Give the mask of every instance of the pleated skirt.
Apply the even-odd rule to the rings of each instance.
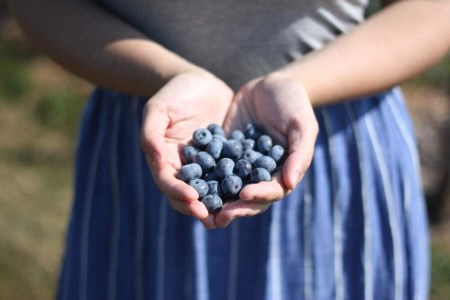
[[[378,95],[315,109],[320,130],[311,167],[295,191],[258,216],[236,220],[226,229],[206,230],[200,222],[173,210],[154,184],[140,146],[140,129],[145,99],[97,88],[89,99],[81,123],[76,160],[75,193],[56,299],[147,299],[190,300],[253,299],[257,300],[328,299],[427,299],[429,284],[429,248],[427,220],[419,173],[419,163],[412,126],[399,89],[395,88]]]

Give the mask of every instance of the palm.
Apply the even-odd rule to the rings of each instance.
[[[231,106],[224,124],[225,129],[229,131],[234,129],[243,128],[247,123],[252,122],[262,125],[275,140],[275,142],[281,144],[287,149],[289,154],[281,172],[277,173],[271,182],[264,182],[246,186],[240,193],[241,200],[228,204],[216,218],[216,224],[222,227],[227,225],[231,220],[237,217],[254,215],[263,211],[273,202],[283,197],[296,186],[311,161],[317,130],[317,123],[307,93],[297,82],[283,78],[273,77],[269,79],[252,81],[246,85],[237,93]]]
[[[224,125],[227,130],[232,130],[238,128],[243,128],[247,123],[252,122],[262,125],[274,139],[285,147],[288,143],[288,135],[292,126],[298,126],[296,124],[300,117],[311,120],[312,114],[311,106],[306,92],[295,84],[288,82],[273,82],[252,81],[241,89],[237,94],[231,106]]]
[[[226,98],[222,99],[217,95],[209,93],[201,93],[204,91],[192,90],[186,90],[186,96],[179,99],[182,104],[173,101],[167,108],[167,116],[169,123],[165,133],[165,138],[167,145],[167,162],[177,168],[181,167],[180,154],[180,148],[191,140],[193,132],[199,128],[205,128],[212,123],[222,123],[225,117],[229,105],[231,101],[230,95]]]

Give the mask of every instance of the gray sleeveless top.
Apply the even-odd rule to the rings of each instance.
[[[364,12],[369,0],[243,0],[158,0],[100,0],[104,6],[142,31],[151,39],[184,57],[188,60],[209,70],[222,79],[235,89],[247,81],[271,71],[299,58],[309,51],[319,49],[338,35],[347,32],[364,20]]]

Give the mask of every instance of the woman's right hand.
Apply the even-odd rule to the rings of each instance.
[[[141,135],[141,143],[154,179],[161,192],[167,196],[172,207],[181,213],[192,216],[202,221],[206,228],[215,228],[213,216],[208,214],[206,207],[198,199],[198,195],[195,189],[182,181],[176,178],[177,171],[181,166],[180,150],[192,137],[193,132],[199,128],[205,128],[212,123],[222,124],[225,118],[233,97],[233,91],[222,81],[206,71],[179,74],[174,77],[153,96],[149,99],[144,108]]]

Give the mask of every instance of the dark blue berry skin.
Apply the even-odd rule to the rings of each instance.
[[[206,181],[197,178],[190,181],[189,184],[191,186],[197,191],[199,195],[199,199],[203,197],[207,194],[208,194],[209,188],[209,186]]]
[[[271,177],[270,172],[263,168],[256,168],[254,169],[253,169],[250,175],[250,181],[253,183],[258,183],[263,181],[267,181],[267,182],[271,181]]]
[[[218,178],[215,172],[211,172],[204,175],[202,179],[203,179],[208,182],[208,181],[217,180],[218,180]],[[217,165],[216,163],[216,167],[217,169]]]
[[[194,160],[194,162],[200,165],[202,169],[204,174],[214,171],[216,164],[214,159],[210,154],[205,151],[200,151],[195,155]]]
[[[182,152],[182,160],[184,164],[187,164],[192,163],[195,156],[199,150],[199,149],[192,145],[187,145],[183,147]]]
[[[223,128],[219,125],[214,123],[209,125],[208,125],[207,129],[211,132],[211,134],[215,135],[215,134],[223,136],[225,136],[225,134]]]
[[[231,133],[230,138],[231,139],[232,139],[242,142],[245,138],[245,137],[244,133],[240,130],[235,130]]]
[[[192,163],[183,166],[179,169],[178,174],[178,179],[179,179],[185,182],[189,182],[194,179],[199,178],[202,176],[202,169],[200,165],[196,163]]]
[[[282,146],[278,145],[274,145],[270,150],[268,154],[268,156],[272,157],[277,163],[279,165],[283,162],[284,158],[285,150]]]
[[[221,140],[213,138],[211,142],[209,142],[206,148],[206,152],[208,152],[213,158],[217,160],[220,156],[222,151],[223,146],[223,142]]]
[[[225,157],[225,158],[220,159],[216,166],[215,173],[218,179],[220,179],[220,180],[229,175],[233,174],[233,171],[235,164],[233,160]]]
[[[215,194],[220,196],[220,194],[221,194],[219,181],[215,180],[210,180],[212,181],[208,181],[207,183],[209,190],[208,189],[208,194]]]
[[[248,160],[252,164],[260,157],[264,155],[254,150],[247,150],[245,151],[244,151],[241,157],[243,159]]]
[[[242,188],[243,184],[242,179],[238,176],[233,174],[225,177],[221,182],[221,187],[223,194],[227,197],[228,197],[232,198],[237,196]]]
[[[252,139],[245,139],[245,140],[241,142],[243,147],[244,152],[246,150],[252,150],[254,149],[255,141]]]
[[[262,153],[264,154],[268,154],[273,145],[272,139],[267,135],[262,135],[258,138],[257,143],[257,150]]]
[[[195,130],[193,136],[192,140],[195,145],[202,148],[206,147],[206,146],[212,139],[212,135],[210,131],[208,129],[204,128],[200,128]]]
[[[246,125],[246,128],[244,132],[246,138],[249,139],[257,140],[263,133],[264,135],[264,130],[258,125],[251,123],[250,123]]]
[[[250,174],[252,170],[252,164],[248,161],[244,159],[240,159],[235,163],[234,172],[237,175],[242,179],[244,180],[249,177]]]
[[[222,199],[217,195],[215,194],[208,194],[201,199],[201,201],[206,207],[209,213],[214,214],[218,213],[222,209],[223,203]]]
[[[212,136],[213,141],[214,139],[218,139],[222,141],[223,143],[227,141],[227,139],[224,135],[214,134]]]
[[[243,148],[242,144],[239,141],[231,139],[227,141],[223,144],[222,155],[225,157],[231,158],[231,159],[235,160],[241,157],[241,156],[243,152]]]
[[[253,168],[263,168],[270,172],[271,174],[274,170],[275,172],[276,166],[277,166],[275,161],[272,157],[268,156],[262,156],[256,160],[252,165],[253,165]]]

